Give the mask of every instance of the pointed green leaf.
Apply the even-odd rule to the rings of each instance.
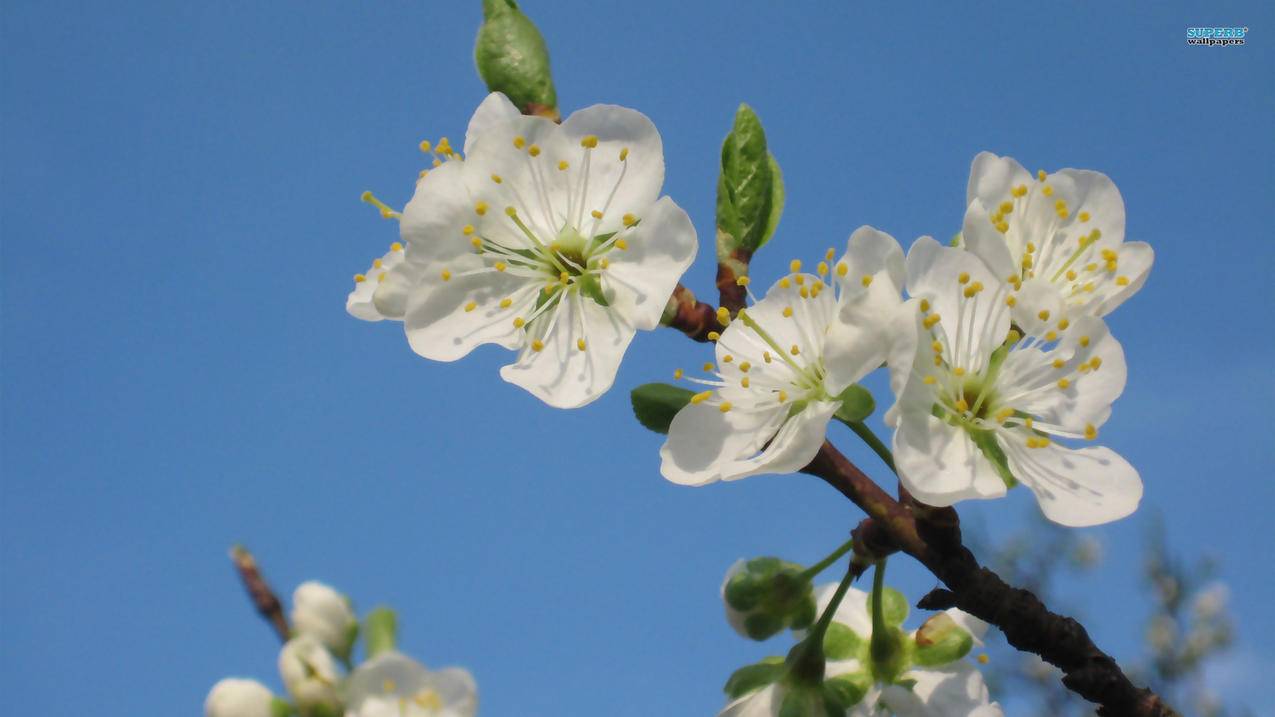
[[[782,678],[787,669],[781,657],[774,657],[755,664],[745,666],[735,671],[726,682],[723,689],[730,699],[734,699],[771,684]]]
[[[364,623],[365,649],[367,658],[370,659],[381,653],[395,649],[397,633],[397,619],[395,611],[387,607],[377,607],[366,616]]]
[[[768,230],[773,231],[772,223],[777,224],[778,216],[772,216],[776,191],[774,185],[772,160],[766,146],[765,134],[759,119],[753,110],[745,104],[741,104],[736,114],[733,128],[723,143],[717,200],[718,227],[732,238],[733,246],[719,247],[719,251],[740,248],[753,252],[765,242]]]
[[[669,426],[677,412],[689,403],[694,392],[679,387],[661,383],[649,383],[637,387],[631,391],[631,402],[636,417],[643,426],[657,433],[667,434]]]

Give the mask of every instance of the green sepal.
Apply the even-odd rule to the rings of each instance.
[[[784,675],[787,669],[782,657],[768,657],[758,663],[742,667],[735,671],[728,679],[723,688],[727,696],[732,700],[780,680]]]
[[[756,612],[746,616],[743,621],[744,631],[751,640],[764,641],[777,634],[784,629],[785,625],[783,617],[769,612]]]
[[[863,639],[849,627],[841,623],[834,621],[828,625],[823,644],[825,657],[830,660],[845,660],[859,657],[860,651],[863,645]]]
[[[522,113],[558,118],[557,100],[547,48],[543,37],[532,21],[519,10],[516,0],[483,0],[484,21],[479,30],[475,46],[475,60],[478,72],[490,91],[504,93]]]
[[[994,433],[990,430],[972,429],[966,428],[973,442],[992,465],[1000,477],[1008,488],[1014,488],[1018,483],[1009,468],[1006,455],[997,441]]]
[[[394,650],[396,646],[397,628],[397,619],[395,611],[387,607],[378,607],[369,612],[364,621],[364,634],[366,658],[371,659],[384,652]]]
[[[277,696],[273,696],[270,705],[270,711],[271,717],[292,717],[297,714],[296,707],[284,699]]]
[[[868,674],[860,672],[839,675],[825,680],[822,689],[825,702],[831,707],[835,705],[842,715],[848,710],[861,702],[873,683],[872,679]]]
[[[660,383],[648,383],[637,387],[631,391],[631,401],[634,413],[638,421],[645,427],[657,433],[666,434],[675,414],[688,404],[695,392],[672,385]]]
[[[916,633],[912,660],[917,664],[925,666],[936,666],[948,664],[959,660],[969,653],[973,646],[973,636],[960,626],[946,613],[939,613],[928,619]]]
[[[851,384],[837,396],[836,400],[841,401],[841,405],[835,413],[836,418],[848,423],[860,422],[869,417],[875,411],[875,401],[872,393],[865,388],[858,384]]]
[[[723,142],[721,154],[721,169],[717,189],[717,225],[719,230],[729,235],[732,241],[725,244],[719,242],[719,259],[727,259],[731,251],[738,248],[753,252],[760,248],[769,238],[779,220],[778,213],[782,211],[783,191],[781,178],[776,191],[775,170],[778,166],[767,150],[765,133],[759,118],[747,104],[741,104],[736,113],[732,129]],[[774,211],[776,195],[780,198],[779,212]]]
[[[896,589],[885,587],[882,592],[882,615],[887,624],[898,627],[906,620],[910,609],[907,600],[903,594]]]
[[[831,704],[824,698],[822,685],[809,687],[803,686],[791,686],[785,694],[777,717],[844,717],[844,710],[838,712],[835,704]]]
[[[790,612],[789,627],[794,630],[802,630],[811,626],[815,621],[818,615],[817,607],[813,595],[813,589],[809,594],[802,599],[799,605]]]

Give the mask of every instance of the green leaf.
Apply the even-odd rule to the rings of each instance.
[[[504,93],[524,114],[536,114],[553,118],[558,118],[556,91],[553,82],[548,52],[544,39],[532,21],[520,11],[515,0],[483,0],[484,21],[479,31],[475,46],[475,60],[478,72],[490,91]]]
[[[371,611],[364,619],[365,651],[368,660],[382,653],[396,648],[397,619],[395,611],[387,607],[378,607]]]
[[[293,717],[297,712],[296,708],[290,703],[279,697],[276,696],[272,698],[270,705],[270,711],[271,717]]]
[[[857,384],[851,384],[836,398],[843,403],[834,415],[839,419],[848,423],[863,421],[871,415],[875,409],[875,400],[870,391]]]
[[[734,699],[771,684],[782,678],[786,670],[786,666],[781,658],[768,658],[755,664],[745,666],[735,671],[728,679],[724,686],[724,691],[730,699]]]
[[[728,251],[739,247],[752,253],[762,245],[778,220],[778,216],[772,216],[776,192],[772,160],[767,149],[764,130],[755,112],[745,104],[741,104],[736,114],[733,128],[723,142],[717,200],[718,227],[732,238],[733,246],[719,247]]]
[[[913,652],[914,663],[926,666],[936,666],[943,665],[959,660],[971,651],[973,644],[973,636],[960,626],[947,613],[939,613],[928,619],[917,632],[915,639],[916,646]]]
[[[887,623],[894,626],[899,626],[905,621],[909,613],[909,606],[907,600],[900,591],[885,586],[882,593],[882,616]]]
[[[830,706],[834,705],[840,709],[842,715],[853,706],[859,704],[873,684],[871,677],[863,672],[839,675],[825,680],[823,687],[824,700]]]
[[[776,230],[784,208],[786,199],[785,187],[781,170],[779,165],[772,154],[768,153],[772,182],[772,197],[770,213],[763,236],[757,248],[761,247],[770,240]]]
[[[1009,488],[1016,486],[1018,482],[1013,475],[1008,465],[1006,456],[1002,448],[998,444],[994,433],[989,430],[968,429],[971,439],[993,466],[998,474]]]
[[[830,660],[845,660],[858,657],[862,642],[862,638],[849,627],[836,621],[829,623],[823,644],[825,657]]]
[[[661,383],[649,383],[637,387],[631,391],[631,402],[636,417],[643,426],[657,433],[667,434],[669,426],[677,412],[688,404],[694,392],[679,387]]]

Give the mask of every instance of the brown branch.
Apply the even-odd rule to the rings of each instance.
[[[235,545],[230,552],[230,556],[249,596],[260,615],[270,624],[283,642],[288,640],[291,631],[280,600],[262,576],[253,555],[243,546]]]
[[[902,501],[894,499],[827,441],[804,472],[820,477],[864,510],[870,517],[855,530],[856,548],[861,543],[878,558],[895,547],[917,559],[949,588],[931,591],[917,605],[924,609],[958,608],[999,627],[1014,648],[1036,654],[1063,671],[1062,684],[1099,707],[1099,716],[1174,717],[1178,714],[1151,690],[1135,687],[1116,662],[1093,643],[1082,625],[1073,619],[1053,613],[1031,592],[1009,586],[994,572],[981,566],[961,541],[959,519],[954,509],[923,506],[901,490]]]
[[[716,309],[711,305],[698,301],[690,289],[678,283],[666,307],[662,323],[683,332],[691,339],[700,342],[707,342],[712,340],[709,335],[712,332],[720,332],[723,328],[717,319]]]

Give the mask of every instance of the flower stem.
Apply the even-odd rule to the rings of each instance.
[[[823,642],[828,628],[838,608],[856,575],[852,564],[841,581],[824,611],[816,623],[809,631],[805,639],[790,652],[787,660],[792,675],[801,682],[814,685],[822,683],[826,664],[823,647]]]
[[[866,443],[890,469],[897,475],[897,471],[892,453],[889,449],[863,421],[854,421],[846,422],[847,426]]]
[[[854,539],[852,537],[819,562],[809,567],[801,572],[798,577],[807,580],[812,579],[824,570],[829,567],[853,548]]]

